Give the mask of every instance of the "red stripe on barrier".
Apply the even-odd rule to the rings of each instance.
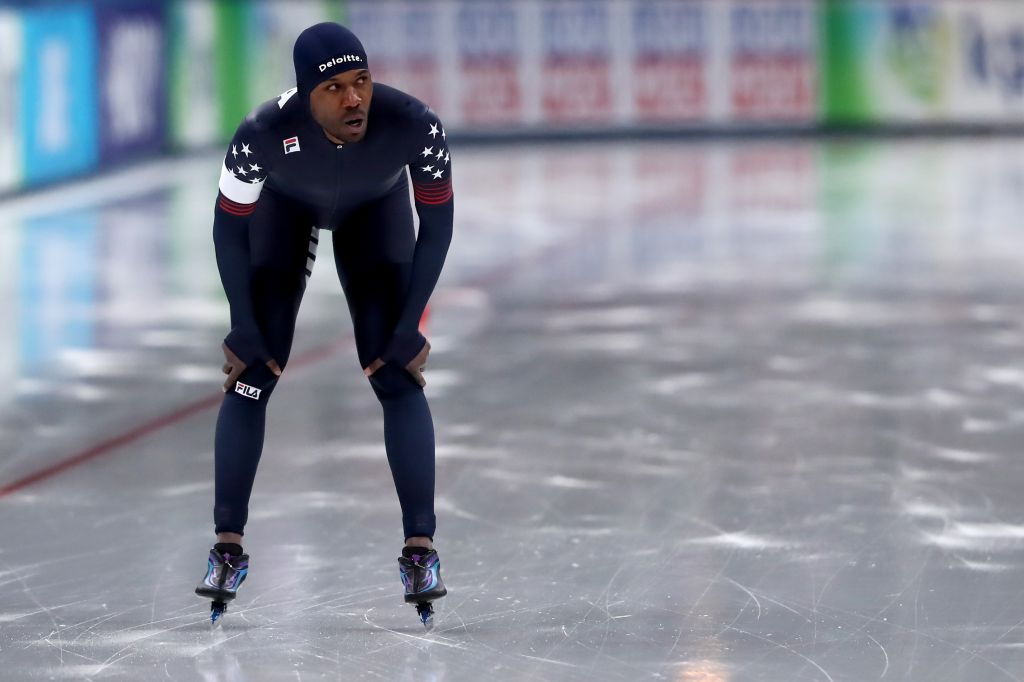
[[[24,488],[57,475],[73,467],[91,460],[118,448],[140,439],[147,435],[167,426],[179,422],[216,404],[223,397],[214,395],[198,400],[166,415],[156,418],[122,434],[106,440],[48,467],[36,471],[0,488],[0,497],[7,496]]]
[[[66,458],[0,487],[0,498],[10,495],[27,487],[54,477],[74,467],[107,454],[164,428],[181,422],[195,415],[220,404],[223,398],[222,392],[194,401],[169,413],[145,422],[138,426],[114,437],[102,441]],[[352,343],[352,339],[349,338],[314,348],[298,356],[288,364],[288,369],[293,370],[320,361]]]

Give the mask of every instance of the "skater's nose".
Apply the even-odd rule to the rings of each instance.
[[[342,100],[342,105],[347,109],[358,107],[363,102],[355,87],[349,86],[345,91]]]

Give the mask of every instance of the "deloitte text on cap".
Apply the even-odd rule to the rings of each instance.
[[[346,54],[336,57],[325,63],[319,64],[319,71],[323,73],[326,69],[339,64],[347,62],[361,62],[365,59],[357,55]]]

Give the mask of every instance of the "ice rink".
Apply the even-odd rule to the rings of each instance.
[[[421,682],[500,680],[732,682],[1024,680],[1024,363],[1024,142],[1010,138],[948,140],[651,142],[464,147],[454,144],[456,235],[426,329],[434,348],[426,375],[438,440],[437,545],[449,593],[429,634],[403,600],[396,559],[402,546],[401,516],[384,453],[381,409],[360,370],[329,248],[322,250],[301,312],[293,358],[271,403],[267,438],[245,538],[252,573],[218,629],[210,629],[207,603],[194,596],[212,539],[212,448],[227,314],[210,238],[220,154],[162,161],[0,202],[0,677],[4,680],[387,680]]]

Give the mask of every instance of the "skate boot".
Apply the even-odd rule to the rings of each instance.
[[[406,603],[415,604],[422,623],[428,631],[432,628],[434,612],[432,602],[446,595],[447,591],[441,578],[439,557],[435,550],[418,547],[405,547],[398,561],[400,566],[400,575],[405,588],[404,599]]]
[[[227,603],[234,599],[238,589],[247,576],[249,556],[245,554],[233,555],[213,548],[209,553],[207,575],[195,590],[196,595],[211,599],[211,624],[215,625],[227,608]]]

